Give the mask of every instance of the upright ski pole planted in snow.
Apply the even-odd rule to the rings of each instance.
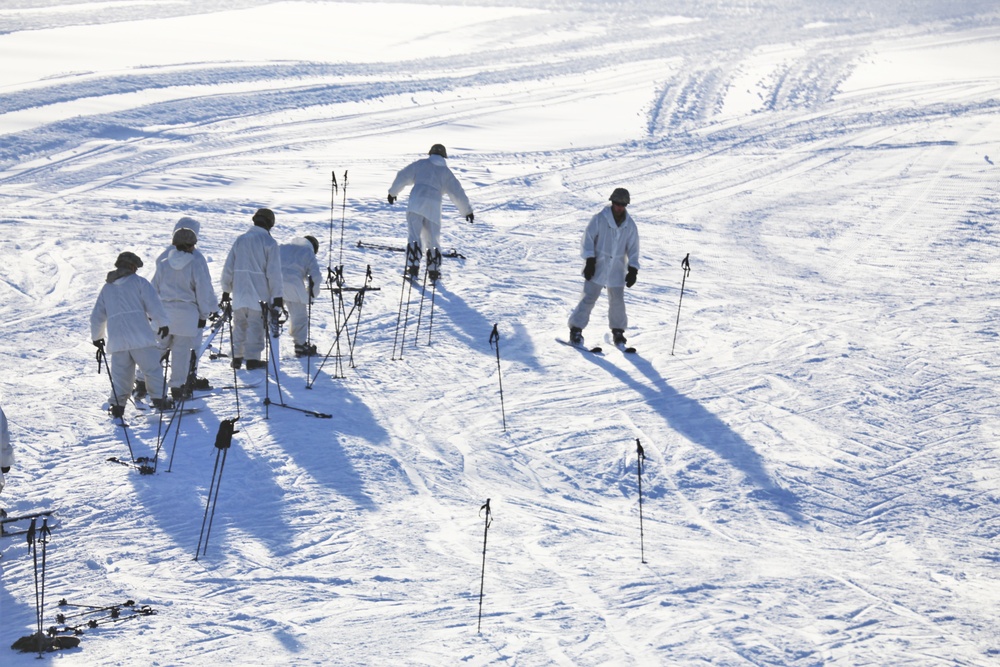
[[[477,626],[477,633],[481,632],[482,603],[483,601],[486,554],[488,530],[492,521],[492,516],[490,506],[490,499],[487,499],[486,503],[480,507],[480,516],[485,511],[484,543],[483,550],[482,568],[481,575],[481,586],[479,600],[479,616]]]
[[[644,553],[644,539],[643,524],[642,501],[642,469],[645,457],[644,452],[639,439],[636,439],[637,455],[637,469],[638,481],[639,503],[640,533],[641,562],[645,564]]]
[[[689,252],[682,261],[682,267],[683,271],[682,282],[679,299],[677,316],[675,324],[675,331],[671,351],[671,355],[673,355],[676,342],[678,328],[682,301],[683,297],[686,280],[686,278],[690,271],[689,256]]]
[[[35,637],[36,647],[40,658],[47,644],[43,630],[45,573],[46,559],[46,547],[50,532],[47,522],[47,518],[43,518],[41,529],[36,529],[36,518],[32,518],[27,534],[27,544],[33,555],[36,608],[36,633]],[[41,565],[39,568],[38,551],[38,544],[42,545]]]
[[[495,323],[489,339],[491,347],[495,347],[497,360],[498,372],[498,376],[503,425],[504,432],[506,432],[506,427],[504,401],[500,360],[500,351],[498,325]]]
[[[222,476],[227,455],[232,442],[232,437],[236,433],[235,424],[238,418],[232,419],[225,419],[220,423],[215,443],[217,454],[207,497],[206,508],[201,528],[195,559],[207,552],[208,543],[221,483]],[[201,548],[204,539],[204,552]]]
[[[331,189],[331,195],[330,214],[328,256],[328,269],[332,264],[332,248],[333,238],[334,216],[334,211],[338,189],[338,186],[335,171],[331,171],[332,182]]]
[[[343,267],[343,247],[346,212],[346,194],[348,182],[348,173],[346,169],[343,176],[342,201],[342,216],[341,227],[340,250],[340,258],[339,265]]]

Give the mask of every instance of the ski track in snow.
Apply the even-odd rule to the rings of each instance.
[[[552,3],[494,0],[480,5],[542,11],[487,20],[479,50],[394,60],[206,61],[180,51],[175,63],[81,72],[4,86],[1,110],[0,197],[3,399],[19,459],[1,499],[12,515],[40,507],[58,509],[46,582],[49,615],[57,599],[96,604],[133,598],[158,614],[86,631],[80,648],[58,656],[66,664],[122,664],[142,653],[158,664],[657,665],[994,664],[997,658],[998,458],[995,138],[1000,130],[1000,72],[946,70],[962,49],[1000,49],[999,16],[991,2],[949,3],[705,3]],[[321,239],[320,264],[343,264],[350,285],[374,270],[352,365],[326,362],[282,358],[282,384],[233,391],[208,392],[161,444],[155,476],[107,460],[153,455],[163,423],[128,412],[128,436],[99,410],[109,390],[90,346],[87,315],[103,278],[120,248],[155,258],[181,214],[202,220],[200,247],[217,279],[230,244],[258,205],[277,210],[279,240],[308,233]],[[403,254],[353,247],[358,239],[401,245],[403,209],[383,202],[394,172],[442,136],[477,212],[470,227],[446,204],[443,242],[465,256],[445,259],[432,321],[411,319],[400,355],[394,353]],[[643,246],[638,285],[626,294],[636,357],[608,347],[599,357],[554,344],[580,289],[578,242],[584,225],[619,183],[630,188]],[[0,11],[0,49],[6,34],[253,9],[273,3],[246,1],[61,4],[26,3]],[[21,541],[3,542],[0,633],[7,646],[34,627],[33,566]],[[212,445],[220,421],[240,414],[206,553],[194,561],[217,451]],[[879,62],[916,55],[941,59],[943,72],[864,85]],[[325,353],[335,330],[329,291],[314,303],[313,338]],[[201,363],[216,388],[235,382],[226,357]],[[645,449],[641,563],[635,440]],[[674,356],[670,353],[686,253],[691,256]],[[599,341],[607,305],[601,299],[585,335]],[[493,514],[484,569],[482,505],[489,497]],[[263,401],[286,404],[334,415],[324,420]],[[500,332],[500,362],[488,341],[494,323]],[[9,653],[3,664],[26,665],[34,656]],[[482,634],[475,632],[483,573]]]

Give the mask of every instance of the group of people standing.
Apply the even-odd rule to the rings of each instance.
[[[155,408],[171,409],[175,400],[189,396],[195,382],[196,352],[208,320],[219,308],[231,310],[233,351],[232,367],[253,370],[267,366],[261,358],[266,344],[265,315],[287,309],[297,357],[315,354],[317,348],[307,338],[307,304],[320,293],[321,273],[316,259],[319,243],[310,235],[281,245],[270,235],[276,219],[273,210],[261,207],[252,217],[253,226],[234,240],[221,274],[222,297],[217,301],[206,259],[196,248],[201,225],[191,217],[181,218],[175,226],[171,246],[158,257],[152,282],[136,274],[144,262],[129,250],[118,255],[114,270],[108,273],[91,314],[92,343],[110,356],[111,394],[108,401],[112,415],[120,417],[133,390],[149,391]],[[569,318],[571,343],[583,344],[582,332],[602,291],[607,288],[609,303],[609,324],[616,344],[624,344],[627,321],[623,290],[635,283],[639,266],[639,239],[636,224],[627,211],[631,195],[622,187],[611,193],[610,204],[592,218],[583,235],[584,284],[582,297]],[[470,224],[475,218],[468,197],[448,165],[445,146],[434,143],[427,156],[399,170],[387,193],[390,206],[407,186],[411,186],[407,209],[408,238],[406,276],[417,277],[421,260],[425,258],[427,277],[433,282],[439,280],[441,267],[440,239],[442,198],[446,194]],[[160,362],[171,356],[171,374],[167,379]]]
[[[206,258],[196,248],[200,226],[194,218],[183,217],[175,225],[171,246],[158,257],[151,282],[136,273],[144,264],[136,254],[128,251],[118,254],[114,270],[108,273],[91,314],[91,333],[93,344],[110,357],[109,372],[111,380],[110,413],[120,418],[132,393],[152,395],[151,404],[160,410],[171,409],[175,400],[189,397],[196,386],[196,357],[207,322],[220,308],[232,310],[233,368],[262,369],[267,363],[261,360],[266,334],[261,303],[271,311],[289,307],[296,355],[313,354],[316,348],[306,341],[306,302],[318,295],[322,277],[316,258],[319,243],[311,235],[280,246],[270,234],[276,220],[272,210],[262,207],[252,217],[253,226],[236,239],[227,256],[221,278],[222,298],[217,299]],[[170,376],[166,378],[161,361],[170,358]]]

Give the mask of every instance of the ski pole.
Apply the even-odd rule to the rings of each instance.
[[[399,355],[398,359],[402,359],[405,339],[406,322],[408,318],[410,299],[410,294],[412,290],[412,282],[409,278],[408,273],[409,266],[415,262],[419,263],[420,252],[418,243],[407,244],[406,255],[406,262],[404,266],[399,304],[392,356],[392,360],[397,360],[396,354],[397,344],[399,348]],[[402,326],[402,341],[400,341],[401,324]],[[405,312],[404,309],[404,295],[405,297]],[[406,290],[409,284],[410,291]]]
[[[639,503],[640,533],[641,562],[645,564],[644,551],[643,513],[642,512],[642,469],[645,457],[644,452],[639,439],[636,439],[637,455],[637,469],[638,481]]]
[[[355,366],[353,356],[353,350],[359,333],[362,309],[367,291],[371,289],[371,283],[373,278],[370,263],[366,269],[366,275],[363,287],[359,290],[356,301],[357,309],[357,313],[355,325],[354,342],[351,346],[350,364],[353,369]]]
[[[490,499],[488,498],[485,504],[480,507],[480,516],[485,511],[484,539],[481,578],[481,586],[479,600],[479,614],[477,626],[477,633],[481,633],[482,604],[484,593],[484,584],[486,555],[488,530],[492,521],[492,515],[490,507]]]
[[[342,201],[342,216],[341,227],[340,250],[340,265],[343,266],[343,251],[344,235],[346,212],[346,194],[348,183],[348,173],[346,169],[343,176]]]
[[[436,280],[432,280],[432,292],[428,326],[428,345],[431,345],[431,340],[433,324],[434,310],[436,295]],[[440,270],[441,262],[441,254],[439,249],[435,248],[435,254],[434,258],[435,264]]]
[[[330,217],[329,234],[328,269],[332,263],[332,249],[333,237],[334,215],[334,211],[338,187],[335,170],[331,172],[332,181],[331,192]]]
[[[497,360],[501,407],[502,411],[503,427],[505,433],[506,431],[506,427],[504,401],[500,360],[500,351],[498,325],[495,323],[489,339],[491,347],[495,348]]]
[[[686,278],[690,271],[689,257],[689,253],[687,253],[681,264],[683,272],[682,281],[678,306],[678,310],[675,325],[675,331],[671,351],[671,355],[673,356],[676,343],[681,307],[685,286]]]
[[[36,539],[36,518],[32,518],[26,534],[27,545],[32,555],[33,561],[33,569],[35,589],[36,615],[36,645],[40,659],[43,650],[42,641],[42,622],[40,608],[38,563],[38,559]]]
[[[307,312],[306,341],[307,361],[306,378],[310,377],[311,373],[311,359],[313,355],[310,352],[308,346],[312,345],[311,334],[311,325],[313,297],[314,284],[313,277],[310,275],[307,287],[308,291]],[[307,381],[306,389],[312,389]]]
[[[110,365],[105,352],[103,339],[100,339],[97,348],[96,356],[98,364],[98,373],[100,373],[102,360],[112,389],[112,396],[116,406],[118,403],[118,396],[111,373]],[[124,431],[126,442],[130,455],[133,466],[135,466],[135,458],[133,449],[131,445],[128,429],[123,417],[119,417],[120,421]]]
[[[47,545],[49,541],[50,533],[50,529],[47,523],[47,517],[43,517],[41,531],[41,536],[39,540],[42,545],[41,585],[41,600],[39,610],[39,625],[40,631],[44,621],[45,593],[46,562],[47,564]]]
[[[414,335],[413,347],[416,347],[418,343],[419,331],[421,325],[423,306],[425,298],[429,267],[432,255],[430,249],[427,252],[427,261],[425,264],[425,270],[420,293],[420,302],[418,310],[418,315]]]
[[[239,418],[231,419],[226,419],[221,422],[218,430],[215,445],[217,449],[217,454],[207,498],[206,507],[196,552],[195,560],[198,560],[200,554],[207,553],[208,543],[221,484],[222,476],[227,455],[232,442],[232,436],[240,431],[235,430],[235,423]],[[204,538],[204,551],[202,551],[202,542]],[[211,514],[208,513],[211,507]]]

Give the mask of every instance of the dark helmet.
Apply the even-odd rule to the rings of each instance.
[[[618,187],[613,191],[609,199],[611,202],[626,205],[630,204],[630,195],[627,189]]]
[[[311,244],[314,250],[314,254],[318,253],[319,247],[318,240],[314,237],[310,235],[306,235],[304,238],[308,240]]]
[[[118,255],[115,263],[115,267],[120,269],[125,268],[131,268],[132,270],[136,270],[144,265],[141,260],[136,254],[128,251],[124,251]]]
[[[445,146],[441,144],[434,144],[430,149],[428,155],[438,155],[444,158],[448,158]]]
[[[175,231],[172,238],[172,244],[179,249],[192,248],[197,244],[197,234],[191,229],[183,227]]]
[[[266,208],[262,208],[257,210],[252,219],[254,224],[263,228],[269,230],[275,225],[275,216],[272,210]]]

